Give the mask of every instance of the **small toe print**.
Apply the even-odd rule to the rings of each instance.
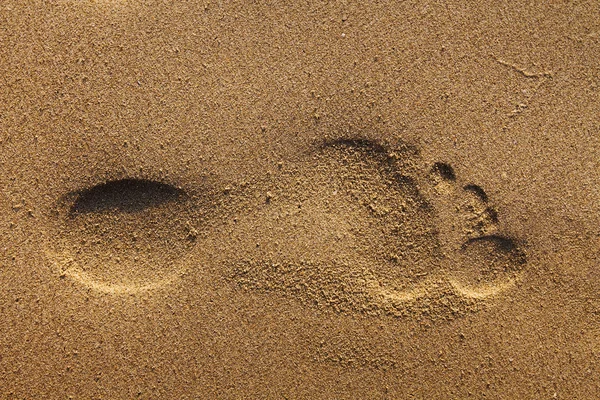
[[[453,182],[456,180],[456,176],[454,170],[449,164],[445,163],[444,163],[439,162],[435,163],[432,169],[432,172],[437,175],[444,180]]]
[[[487,203],[488,201],[488,197],[485,191],[480,186],[473,184],[468,184],[463,187],[464,190],[472,193],[476,195],[482,202]]]

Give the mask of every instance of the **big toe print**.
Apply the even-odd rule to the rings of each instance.
[[[268,195],[259,210],[238,223],[238,236],[256,238],[256,245],[238,252],[232,279],[238,284],[250,290],[277,292],[294,297],[305,304],[331,307],[337,310],[378,314],[407,315],[416,313],[455,314],[477,309],[479,302],[508,289],[517,281],[525,264],[525,256],[515,241],[500,234],[498,216],[482,187],[460,183],[450,165],[439,163],[424,169],[416,148],[404,144],[388,147],[362,138],[326,141],[302,161],[287,168],[264,185]]]

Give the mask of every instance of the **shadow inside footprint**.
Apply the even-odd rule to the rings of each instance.
[[[78,214],[97,213],[115,210],[128,213],[133,212],[138,212],[147,208],[155,207],[168,202],[176,201],[185,195],[184,191],[173,186],[163,183],[149,180],[137,179],[121,179],[123,180],[110,181],[69,195],[76,198],[70,210],[70,214],[74,217]]]

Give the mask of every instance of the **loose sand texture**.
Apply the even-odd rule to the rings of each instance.
[[[0,399],[175,399],[236,398],[377,399],[417,398],[596,399],[600,394],[600,9],[595,2],[311,2],[280,4],[263,2],[95,0],[1,1],[0,6]]]

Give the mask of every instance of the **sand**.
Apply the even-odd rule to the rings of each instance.
[[[599,99],[600,14],[593,2],[564,4],[384,2],[317,2],[283,5],[243,2],[176,2],[108,0],[2,1],[0,12],[0,399],[236,398],[421,398],[594,399],[600,392],[600,273],[600,166]]]

